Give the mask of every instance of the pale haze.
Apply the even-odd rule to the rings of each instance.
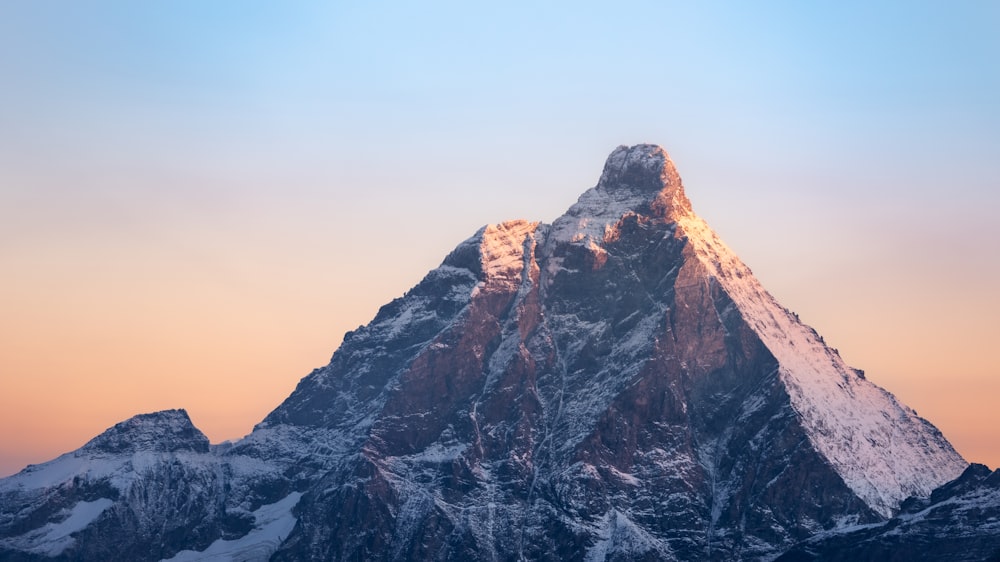
[[[939,427],[967,460],[1000,466],[1000,320],[1000,5],[994,2],[844,2],[823,6],[794,2],[529,3],[291,2],[0,2],[0,476],[73,450],[106,428],[137,413],[183,407],[213,442],[241,437],[287,396],[300,378],[327,362],[346,331],[368,322],[380,306],[404,292],[482,225],[518,218],[551,222],[598,180],[605,157],[619,144],[658,143],[671,153],[693,205],[784,306],[796,312],[849,362]]]

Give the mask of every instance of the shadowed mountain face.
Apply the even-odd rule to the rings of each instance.
[[[992,472],[984,465],[973,464],[957,479],[935,490],[929,498],[911,498],[904,503],[895,517],[883,523],[838,529],[832,532],[822,533],[791,549],[778,558],[778,562],[802,562],[823,561],[864,562],[901,561],[1000,562],[1000,469]]]
[[[177,536],[125,532],[114,540],[140,548],[151,540],[160,546],[149,558],[206,556],[214,552],[288,560],[323,559],[410,560],[414,559],[749,560],[770,559],[818,533],[885,521],[908,496],[923,496],[962,473],[966,464],[934,427],[848,366],[817,335],[777,303],[693,211],[672,163],[663,149],[648,144],[614,150],[598,183],[552,225],[515,221],[485,227],[461,244],[407,294],[382,307],[372,323],[348,334],[328,365],[303,378],[294,392],[241,442],[210,449],[183,428],[155,434],[168,445],[133,451],[117,437],[131,427],[109,429],[111,447],[85,448],[0,482],[0,552],[12,556],[89,557],[94,528],[110,534],[129,514],[158,521],[123,497],[139,486],[149,496],[200,499],[187,516],[163,515]],[[210,476],[166,482],[158,475],[165,465]],[[80,532],[61,535],[76,512]],[[95,486],[90,495],[71,495],[79,485]],[[172,445],[182,433],[191,447]],[[198,527],[197,541],[182,535]]]

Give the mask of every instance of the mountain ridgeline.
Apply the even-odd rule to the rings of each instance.
[[[674,165],[662,147],[619,147],[609,156],[599,181],[551,225],[519,220],[486,226],[456,248],[415,287],[381,308],[371,323],[347,334],[329,363],[303,378],[291,395],[240,441],[212,447],[181,410],[142,415],[117,425],[82,448],[0,481],[0,560],[763,560],[886,559],[902,551],[908,560],[981,560],[1000,553],[998,474],[964,461],[935,427],[849,366],[810,328],[776,302],[692,209]],[[923,540],[941,548],[903,550],[895,529],[909,531],[909,547]],[[925,524],[927,518],[954,519],[949,526]]]

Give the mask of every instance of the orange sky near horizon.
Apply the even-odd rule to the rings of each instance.
[[[320,238],[310,225],[328,210],[317,210],[284,224],[267,224],[264,217],[173,229],[172,236],[139,236],[110,243],[102,238],[21,245],[6,257],[19,273],[8,279],[0,301],[6,313],[0,324],[0,340],[4,341],[3,372],[23,374],[5,378],[0,404],[0,475],[75,449],[110,425],[139,413],[179,407],[187,409],[196,425],[214,442],[241,437],[278,404],[311,369],[325,364],[345,332],[371,320],[380,305],[403,293],[476,228],[442,225],[441,232],[406,228],[360,251],[351,243],[367,219],[352,221],[346,208],[328,237]],[[968,460],[1000,466],[994,398],[1000,394],[1000,363],[991,350],[999,330],[992,322],[1000,313],[993,283],[998,273],[977,272],[954,253],[947,267],[927,268],[927,255],[939,250],[890,222],[859,219],[849,235],[840,231],[831,217],[774,215],[769,221],[744,224],[725,215],[728,206],[701,209],[697,182],[684,180],[696,210],[713,223],[713,214],[724,220],[714,226],[777,298],[820,332],[854,366],[937,425]],[[811,234],[794,241],[782,238],[787,229],[803,229],[799,222],[814,224]],[[387,211],[388,224],[406,225],[404,206]]]
[[[484,3],[171,1],[99,2],[0,2],[0,472],[0,477],[74,449],[112,425],[138,413],[183,407],[213,442],[244,436],[314,368],[325,365],[347,331],[367,322],[484,224],[519,218],[552,222],[598,179],[605,157],[619,144],[661,143],[675,161],[693,205],[777,299],[820,333],[846,360],[936,425],[967,459],[1000,467],[1000,353],[1000,220],[1000,5],[995,2],[685,2],[640,0],[619,11],[604,2]]]

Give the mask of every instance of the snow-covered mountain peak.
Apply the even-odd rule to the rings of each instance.
[[[899,503],[908,495],[926,496],[967,464],[936,429],[850,367],[817,334],[772,298],[742,262],[691,209],[668,153],[656,145],[638,145],[614,150],[598,183],[551,226],[522,220],[486,225],[460,244],[408,292],[381,307],[372,322],[348,333],[328,364],[313,371],[247,438],[212,449],[182,409],[139,415],[112,427],[78,450],[0,481],[0,560],[199,560],[215,559],[332,560],[771,560],[809,537],[876,525],[892,515],[907,525],[924,515]],[[998,500],[979,501],[982,478],[927,500],[934,526],[955,497],[965,506],[954,516],[995,534],[989,523]],[[916,524],[915,544],[931,536]]]
[[[684,192],[681,179],[672,161],[666,151],[661,146],[650,144],[640,144],[632,146],[620,146],[611,153],[606,161],[597,189],[608,192],[625,191],[635,195],[644,194],[658,199],[661,206],[660,211],[668,212],[676,205],[686,210],[691,210]]]
[[[660,146],[649,144],[629,146],[619,146],[609,155],[597,186],[586,191],[570,209],[553,223],[553,240],[584,245],[600,245],[608,229],[612,228],[624,215],[635,214],[673,222],[691,212],[690,202],[685,194],[680,176],[666,151]]]
[[[654,194],[666,189],[681,189],[680,177],[666,150],[654,144],[638,144],[633,146],[622,145],[612,151],[604,165],[604,170],[597,184],[598,189],[609,191],[624,190]]]
[[[185,410],[181,409],[174,409],[134,416],[108,429],[87,443],[81,450],[87,452],[98,452],[114,454],[145,452],[168,452],[187,451],[205,453],[209,452],[209,439],[194,426]]]

